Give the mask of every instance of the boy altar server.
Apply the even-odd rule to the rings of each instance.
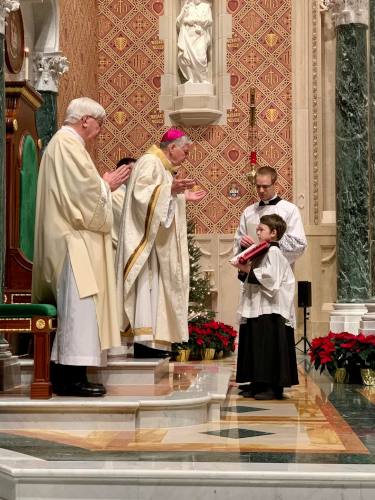
[[[252,263],[240,264],[237,258],[230,262],[246,275],[243,291],[239,304],[237,320],[240,325],[240,334],[243,341],[238,353],[237,374],[251,382],[250,386],[244,394],[245,397],[254,397],[258,400],[282,399],[283,388],[298,384],[297,364],[294,343],[294,336],[286,326],[294,316],[292,312],[294,307],[295,278],[288,262],[281,252],[279,243],[286,231],[286,223],[280,216],[274,214],[261,217],[256,233],[260,242],[267,241],[271,245],[268,251],[256,259]]]
[[[100,366],[102,351],[121,344],[115,297],[116,291],[111,232],[113,221],[111,193],[127,182],[131,171],[130,166],[124,166],[114,172],[105,174],[101,179],[86,148],[99,134],[106,116],[103,106],[85,97],[73,100],[68,106],[65,124],[53,137],[45,150],[41,164],[38,181],[32,287],[32,303],[57,304],[58,326],[50,359],[56,363],[54,390],[61,395],[88,396],[100,396],[106,392],[103,386],[91,384],[87,381],[86,366]]]
[[[307,243],[300,213],[297,206],[280,198],[275,191],[275,185],[277,178],[277,171],[271,167],[267,166],[258,168],[255,179],[255,185],[260,201],[246,208],[242,215],[240,222],[235,235],[234,250],[234,255],[238,255],[242,250],[250,246],[257,241],[249,234],[249,227],[253,226],[255,229],[259,222],[261,217],[265,215],[276,214],[282,217],[285,221],[287,225],[287,229],[282,239],[279,243],[281,251],[286,258],[293,269],[295,261],[303,255],[307,247]]]

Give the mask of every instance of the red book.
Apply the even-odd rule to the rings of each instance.
[[[256,259],[258,257],[266,252],[270,247],[271,246],[269,242],[265,241],[263,241],[263,242],[251,247],[247,250],[242,253],[238,260],[240,264],[246,264],[249,260],[252,261]]]

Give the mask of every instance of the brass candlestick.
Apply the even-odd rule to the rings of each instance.
[[[254,151],[254,147],[257,136],[256,119],[255,91],[254,86],[250,90],[250,102],[249,125],[249,148],[250,166],[250,170],[244,173],[244,178],[251,186],[255,186],[255,179],[257,166],[257,161],[256,152]]]

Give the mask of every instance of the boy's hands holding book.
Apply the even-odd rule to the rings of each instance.
[[[240,260],[231,260],[230,262],[232,266],[236,267],[238,269],[242,272],[245,273],[249,273],[251,268],[251,264],[249,260],[246,264],[242,264],[238,261]]]

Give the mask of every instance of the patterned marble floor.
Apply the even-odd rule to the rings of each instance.
[[[111,461],[206,462],[235,462],[337,464],[375,464],[375,390],[359,386],[334,384],[328,375],[320,375],[311,369],[308,360],[301,356],[299,360],[299,373],[300,385],[286,390],[283,401],[260,402],[240,397],[233,377],[227,399],[222,409],[220,420],[193,427],[139,430],[135,432],[105,431],[47,431],[9,430],[0,432],[0,453],[12,452],[49,461]],[[171,391],[187,389],[200,371],[192,363],[174,368],[162,387],[153,390],[154,395],[163,395]],[[235,367],[235,357],[210,363]],[[126,389],[128,396],[139,389],[134,386]],[[126,390],[109,388],[113,392]]]

